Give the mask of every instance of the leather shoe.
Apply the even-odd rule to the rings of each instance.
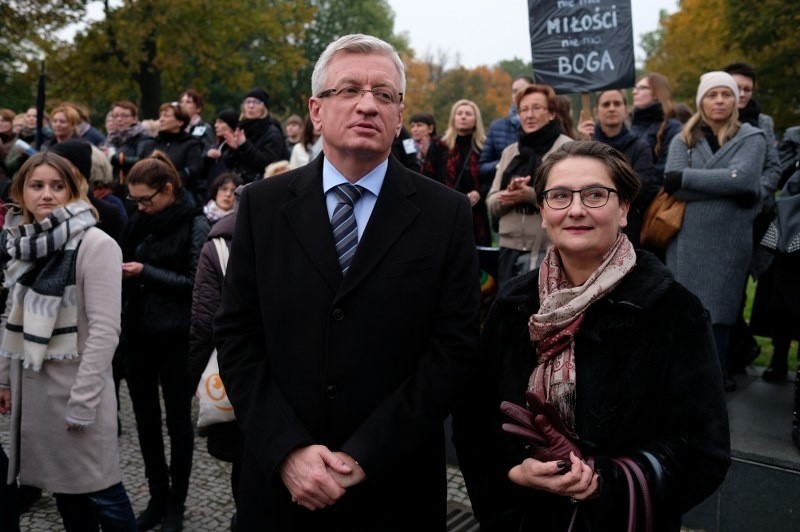
[[[181,532],[183,528],[184,512],[185,508],[184,504],[178,503],[168,503],[161,528],[162,532]]]
[[[788,368],[778,369],[772,366],[771,366],[764,370],[762,377],[765,381],[773,383],[786,382],[788,375]]]

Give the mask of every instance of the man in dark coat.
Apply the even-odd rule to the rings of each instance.
[[[241,530],[444,530],[446,518],[446,478],[442,421],[467,390],[466,385],[479,367],[477,343],[480,294],[470,206],[466,197],[406,168],[390,155],[392,141],[401,129],[405,78],[402,63],[391,45],[373,37],[349,34],[328,46],[314,69],[309,110],[312,121],[323,131],[323,156],[302,168],[246,186],[241,198],[221,307],[214,324],[222,378],[246,440],[238,513]],[[343,232],[358,237],[354,256],[350,242],[333,236],[332,228],[354,218],[354,226]],[[354,186],[346,192],[356,205],[349,209],[340,187]]]

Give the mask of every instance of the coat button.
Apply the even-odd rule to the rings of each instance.
[[[342,320],[344,317],[344,313],[342,309],[338,308],[337,308],[333,310],[332,315],[333,318],[338,321]]]
[[[326,394],[327,398],[332,399],[336,398],[338,395],[338,388],[335,386],[331,385],[326,388]]]

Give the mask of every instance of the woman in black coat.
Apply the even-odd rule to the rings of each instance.
[[[151,529],[163,519],[162,530],[181,530],[192,462],[194,432],[191,420],[191,399],[194,391],[190,386],[187,366],[192,290],[200,253],[210,227],[200,208],[194,207],[175,168],[164,154],[156,151],[153,156],[137,163],[128,174],[129,199],[135,203],[138,210],[129,220],[122,235],[124,295],[123,324],[120,345],[128,360],[127,378],[150,492],[147,508],[136,518],[139,530]],[[168,464],[164,452],[159,391],[163,397],[170,443],[171,456]]]
[[[697,298],[676,282],[668,270],[650,253],[634,249],[619,229],[625,226],[630,203],[638,188],[638,180],[623,155],[609,146],[595,141],[579,141],[566,144],[545,160],[536,174],[535,189],[540,202],[543,222],[554,245],[539,269],[517,277],[503,285],[481,333],[486,369],[467,404],[454,415],[454,437],[475,514],[485,530],[567,530],[573,518],[576,530],[626,530],[629,489],[617,457],[629,457],[643,474],[651,496],[654,530],[678,532],[682,514],[709,496],[723,480],[730,462],[729,434],[721,375],[708,316]],[[504,401],[529,406],[528,415],[537,415],[526,432],[520,411],[506,405],[507,416],[497,407]],[[636,530],[644,530],[642,518]]]
[[[270,116],[268,107],[269,95],[262,88],[257,88],[250,91],[244,99],[238,126],[234,132],[226,135],[224,140],[231,151],[226,158],[227,165],[233,172],[239,174],[248,183],[263,178],[266,167],[273,162],[289,159],[284,137],[279,123]]]
[[[190,192],[197,205],[204,203],[207,187],[203,157],[203,146],[200,140],[185,131],[185,127],[189,123],[190,117],[176,102],[162,104],[159,110],[159,132],[155,140],[155,149],[164,152],[169,158],[177,170],[182,180],[184,188]]]

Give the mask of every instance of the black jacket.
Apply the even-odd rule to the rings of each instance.
[[[240,122],[239,126],[244,130],[246,138],[245,142],[225,155],[225,164],[244,179],[246,183],[258,180],[264,177],[266,166],[274,162],[289,159],[283,133],[268,115],[266,118]]]
[[[722,482],[730,462],[729,427],[720,370],[708,316],[698,299],[684,288],[652,254],[637,249],[637,265],[612,292],[590,306],[575,340],[576,385],[575,428],[584,457],[593,457],[600,480],[600,497],[579,504],[576,530],[624,530],[627,513],[627,485],[619,469],[610,461],[610,457],[631,456],[645,469],[652,495],[656,531],[679,531],[681,515],[708,497]],[[539,309],[538,269],[508,281],[501,289],[482,331],[482,348],[487,366],[479,382],[475,383],[473,400],[454,414],[455,440],[473,507],[485,530],[566,530],[574,506],[568,498],[518,486],[507,479],[508,470],[530,456],[524,441],[499,429],[506,420],[497,408],[503,399],[525,405],[524,394],[537,357],[529,335],[528,318]],[[657,482],[655,470],[640,451],[654,455],[663,470],[663,481]]]
[[[163,131],[159,133],[155,140],[155,149],[166,153],[175,166],[183,180],[184,186],[195,195],[195,199],[201,201],[205,198],[206,190],[205,170],[203,159],[203,144],[199,139],[182,130],[177,133],[171,133]]]
[[[199,255],[210,228],[209,222],[200,210],[189,206],[187,192],[183,192],[178,200],[164,211],[156,215],[146,215],[139,211],[130,218],[121,236],[121,246],[125,263],[134,261],[143,263],[144,267],[139,277],[124,281],[123,340],[145,345],[154,341],[175,341],[184,338],[188,341],[192,291]]]
[[[110,158],[113,170],[113,174],[114,180],[112,184],[112,189],[115,195],[123,199],[127,196],[127,188],[124,182],[124,177],[135,163],[148,156],[154,151],[155,139],[148,134],[143,132],[129,138],[125,142],[118,146],[114,146],[115,152]]]
[[[622,152],[629,160],[634,171],[639,178],[642,186],[633,201],[628,216],[628,224],[623,230],[635,247],[639,247],[642,223],[645,212],[663,183],[662,177],[656,178],[652,157],[652,152],[648,143],[634,135],[624,126],[621,132],[614,137],[607,137],[598,123],[595,130],[595,140],[605,143]]]

